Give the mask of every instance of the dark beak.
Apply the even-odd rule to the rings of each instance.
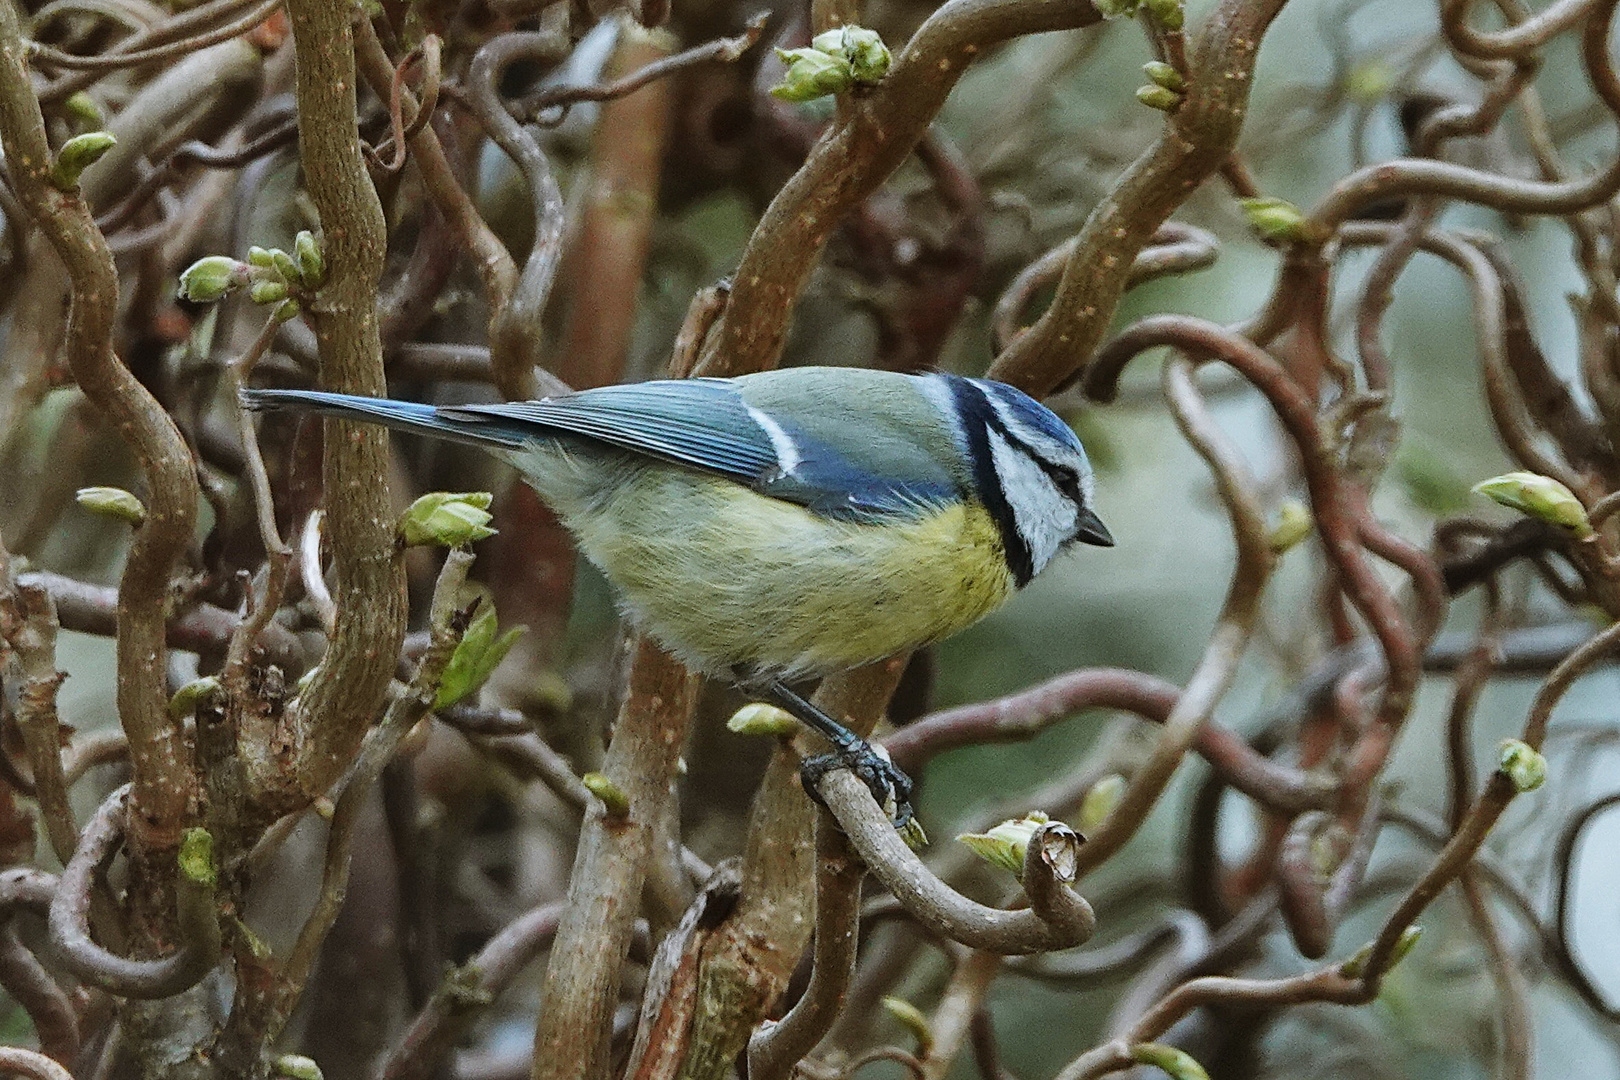
[[[1103,547],[1111,547],[1115,545],[1115,541],[1108,529],[1097,515],[1088,508],[1080,508],[1075,535],[1075,539],[1091,545]]]

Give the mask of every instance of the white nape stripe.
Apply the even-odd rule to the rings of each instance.
[[[1050,463],[1074,470],[1078,476],[1081,492],[1088,504],[1093,496],[1094,479],[1088,463],[1070,448],[1054,441],[1050,435],[1028,424],[999,393],[988,390],[984,393],[996,416],[1012,436]]]
[[[1078,522],[1078,508],[1057,487],[1042,467],[1022,451],[1014,447],[994,427],[987,430],[993,465],[1018,531],[1030,551],[1033,573],[1039,573],[1068,539],[1074,535]]]
[[[777,458],[779,473],[783,476],[792,476],[802,461],[802,456],[792,438],[770,415],[754,406],[744,404],[749,416],[767,433]]]

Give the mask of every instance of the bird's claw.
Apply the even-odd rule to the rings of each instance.
[[[884,756],[869,745],[864,745],[806,758],[800,765],[801,782],[811,800],[825,806],[818,789],[819,782],[827,773],[837,769],[847,769],[863,782],[898,831],[905,831],[915,818],[911,800],[913,788],[911,779]]]

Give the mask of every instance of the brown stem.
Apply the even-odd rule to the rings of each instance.
[[[254,789],[266,792],[270,817],[293,809],[326,791],[344,771],[384,698],[403,636],[405,612],[404,575],[395,536],[389,485],[389,437],[380,427],[327,420],[323,472],[338,618],[324,661],[296,705],[303,730],[295,755],[289,792],[285,776],[259,777]],[[300,151],[307,189],[321,219],[327,280],[309,309],[318,342],[322,385],[331,391],[374,396],[386,395],[376,303],[387,240],[385,220],[361,153],[356,129],[357,93],[352,10],[320,0],[291,0],[287,4],[296,55]]]
[[[645,639],[637,650],[626,694],[602,770],[628,799],[628,813],[612,816],[594,799],[582,831],[570,879],[567,906],[559,926],[543,989],[535,1043],[533,1080],[595,1080],[606,1073],[612,1013],[617,1003],[621,968],[630,943],[653,836],[673,779],[696,698],[697,681],[677,662]]]

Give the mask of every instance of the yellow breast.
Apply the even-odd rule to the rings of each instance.
[[[616,488],[612,496],[585,510],[558,506],[587,554],[620,590],[629,613],[693,668],[715,672],[742,667],[774,674],[820,674],[873,661],[947,636],[971,624],[1006,600],[1015,588],[994,522],[981,506],[954,505],[908,521],[872,524],[832,521],[726,481],[675,468],[654,467]]]

